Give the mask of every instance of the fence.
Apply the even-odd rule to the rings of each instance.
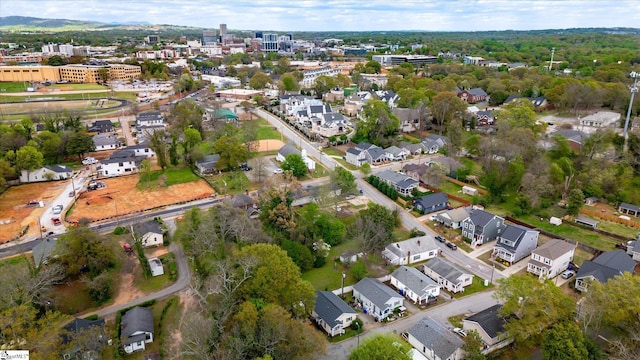
[[[469,206],[473,204],[469,201],[463,198],[447,193],[447,197],[452,200],[454,200],[463,204],[462,206]],[[424,183],[421,183],[421,186],[426,188],[431,191],[435,193],[439,192],[443,192],[440,189],[436,188]]]
[[[617,223],[632,227],[640,230],[640,222],[635,222],[637,221],[623,219],[617,216],[592,210],[586,209],[580,209],[580,213],[590,216]]]
[[[446,180],[452,183],[456,184],[460,186],[465,186],[472,187],[467,183],[448,177],[445,177]],[[474,187],[479,193],[484,195],[488,194],[488,191],[486,190],[475,187]]]

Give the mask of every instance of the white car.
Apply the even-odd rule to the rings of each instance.
[[[571,270],[567,270],[561,274],[561,277],[564,279],[569,279],[575,275],[575,272]]]
[[[466,337],[467,335],[465,331],[462,329],[457,327],[452,330],[457,334],[462,337]]]
[[[55,205],[52,209],[52,213],[58,215],[56,214],[61,214],[63,209],[63,205]]]
[[[90,165],[94,164],[98,162],[95,158],[91,157],[86,157],[82,162],[83,165]]]
[[[274,172],[273,170],[274,174],[283,174],[284,170],[279,168],[277,169],[275,169]]]

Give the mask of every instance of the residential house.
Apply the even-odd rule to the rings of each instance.
[[[160,112],[153,111],[155,112],[149,112],[141,113],[136,116],[136,128],[152,126],[165,126],[164,118]]]
[[[347,252],[340,254],[339,258],[340,262],[344,264],[356,262],[358,258],[358,254],[356,252],[352,251],[347,251]]]
[[[417,304],[425,304],[436,299],[440,293],[441,286],[414,267],[401,266],[390,275],[390,284],[396,288],[403,295],[412,301]]]
[[[423,196],[417,199],[413,199],[413,205],[416,210],[422,214],[430,213],[446,209],[448,205],[448,198],[446,193],[442,192],[438,192]]]
[[[477,112],[476,113],[476,119],[475,126],[477,127],[494,125],[495,118],[492,110],[481,110]]]
[[[164,232],[161,228],[159,223],[155,220],[150,220],[145,222],[137,223],[131,226],[131,230],[134,240],[135,241],[139,241],[143,247],[159,246],[163,244],[164,238]]]
[[[360,142],[354,147],[358,150],[362,151],[366,151],[372,148],[377,148],[378,146],[368,143],[364,142]]]
[[[405,132],[411,132],[419,130],[420,120],[420,110],[416,108],[393,108],[392,113],[396,115],[400,121],[399,126],[400,131]]]
[[[468,103],[475,103],[482,102],[487,100],[487,93],[481,88],[474,88],[466,90],[457,90],[457,96],[463,100]]]
[[[440,250],[432,235],[423,235],[425,236],[416,237],[406,240],[392,243],[386,246],[382,253],[382,257],[384,258],[390,263],[394,265],[406,265],[430,259],[438,255]]]
[[[432,168],[433,167],[437,167],[443,170],[445,175],[453,178],[457,178],[457,173],[458,169],[462,166],[460,162],[450,157],[446,156],[437,156],[439,157],[432,158],[426,163],[428,167]]]
[[[119,147],[119,142],[116,133],[101,133],[92,137],[92,140],[95,146],[95,151],[113,150]]]
[[[392,186],[397,190],[399,194],[406,196],[411,195],[413,189],[418,187],[419,183],[418,181],[404,174],[399,173],[389,170],[385,170],[378,173],[377,177],[388,184]]]
[[[345,160],[349,163],[355,166],[359,167],[363,164],[367,162],[366,156],[366,152],[352,147],[353,148],[348,148],[345,155]]]
[[[112,122],[109,120],[95,120],[89,128],[88,131],[91,132],[106,133],[110,133],[114,131],[114,127]]]
[[[248,209],[253,208],[257,208],[257,201],[252,197],[248,194],[240,193],[235,195],[230,199],[230,203],[233,208],[238,208],[247,210]]]
[[[101,348],[106,345],[104,328],[105,326],[105,319],[90,320],[79,318],[75,318],[75,320],[64,326],[64,331],[62,337],[62,342],[67,345],[76,339],[80,339],[78,343],[82,343],[83,349],[78,346],[67,349],[63,355],[63,359],[71,359],[96,360],[100,359]]]
[[[599,202],[599,198],[594,196],[586,198],[585,199],[585,205],[589,206],[593,206],[597,203]]]
[[[386,153],[382,148],[376,147],[372,147],[364,151],[366,161],[372,165],[377,165],[388,161],[389,160]]]
[[[539,276],[542,279],[552,278],[558,275],[568,268],[569,265],[573,258],[575,250],[575,245],[565,241],[557,239],[553,239],[533,250],[527,266],[527,271]]]
[[[150,143],[150,138],[157,132],[166,132],[166,128],[163,126],[144,126],[137,128],[136,139],[137,137],[137,143],[141,145],[146,145],[147,147]]]
[[[145,158],[155,157],[155,153],[148,145],[144,144],[140,144],[136,145],[128,146],[122,149],[124,150],[133,151],[134,155],[137,157],[147,157]]]
[[[506,104],[517,99],[525,99],[531,102],[534,107],[534,111],[538,112],[553,108],[553,104],[552,104],[543,96],[532,98],[525,98],[518,96],[514,95],[510,95],[505,99],[504,104]]]
[[[63,165],[46,165],[42,167],[31,171],[23,170],[21,171],[20,180],[21,183],[28,183],[48,181],[57,180],[63,180],[70,179],[73,174],[73,168]]]
[[[460,360],[464,358],[464,352],[462,349],[464,342],[461,338],[445,327],[444,325],[429,317],[425,317],[417,323],[406,332],[403,335],[413,347],[430,360]]]
[[[139,158],[136,157],[133,151],[129,150],[121,150],[111,154],[109,159],[101,160],[100,165],[97,169],[98,174],[102,176],[106,176],[110,177],[119,176],[136,172],[138,169]]]
[[[346,132],[349,121],[341,114],[332,112],[324,114],[319,118],[319,126],[312,127],[312,131],[316,132],[323,137],[328,138],[332,136],[336,136]]]
[[[343,334],[345,333],[345,329],[349,327],[353,321],[358,317],[355,311],[334,293],[329,291],[316,291],[316,301],[311,316],[322,329],[331,337]]]
[[[424,139],[421,142],[424,148],[424,153],[431,154],[435,154],[446,145],[448,141],[447,137],[434,134],[430,134]]]
[[[150,309],[138,306],[131,309],[121,316],[121,343],[125,352],[128,354],[138,351],[145,350],[147,344],[153,342],[154,336],[154,329],[153,314]]]
[[[409,154],[414,155],[420,155],[423,153],[424,149],[424,144],[420,143],[411,143],[404,141],[403,141],[398,144],[398,148],[399,147],[406,150]]]
[[[519,225],[507,224],[499,236],[493,250],[492,256],[497,259],[501,259],[507,262],[511,265],[530,255],[537,246],[539,231],[529,229]]]
[[[513,342],[513,338],[508,336],[504,327],[507,321],[505,317],[500,314],[503,304],[497,304],[490,307],[468,317],[462,320],[462,329],[468,333],[469,331],[474,330],[478,333],[486,348],[484,353],[501,348]]]
[[[33,247],[32,252],[34,263],[37,269],[42,263],[46,265],[48,260],[50,256],[53,252],[58,241],[54,238],[47,237]]]
[[[473,280],[473,275],[459,268],[444,258],[436,257],[427,262],[423,267],[423,272],[428,276],[439,283],[441,285],[447,290],[452,293],[456,293],[463,292],[465,287],[471,285]]]
[[[147,260],[149,264],[151,272],[151,275],[154,277],[159,276],[164,274],[164,270],[163,265],[160,259],[156,257],[157,258],[151,258]]]
[[[470,217],[471,207],[460,207],[458,208],[446,211],[440,213],[435,216],[434,220],[442,224],[447,227],[454,229],[459,229],[463,227],[464,220]]]
[[[385,149],[384,149],[387,158],[391,161],[401,161],[406,160],[408,154],[409,154],[405,149],[394,146],[391,146]]]
[[[420,182],[423,182],[423,180],[427,171],[428,167],[426,164],[414,164],[410,163],[405,165],[402,168],[403,172],[408,176]]]
[[[551,139],[556,133],[567,139],[568,143],[570,149],[575,152],[580,152],[585,141],[589,136],[589,135],[583,132],[578,130],[568,129],[561,129],[551,134]],[[545,145],[546,148],[549,148],[553,146],[553,142],[547,142]]]
[[[468,218],[463,221],[462,228],[462,236],[472,240],[471,244],[472,246],[481,245],[494,240],[500,235],[504,223],[504,219],[496,215],[492,214],[480,209],[473,209],[470,213]]]
[[[352,94],[344,99],[344,104],[342,112],[348,116],[356,116],[364,105],[364,99],[357,94]]]
[[[576,276],[575,290],[583,291],[587,291],[590,283],[594,281],[598,281],[604,283],[613,278],[626,272],[633,274],[635,269],[636,263],[625,251],[619,249],[607,252],[600,255],[593,260],[585,260],[579,270]]]
[[[291,144],[286,144],[279,150],[276,156],[276,160],[279,162],[285,161],[287,156],[291,154],[295,154],[300,155],[302,159],[307,166],[307,170],[315,170],[315,165],[316,165],[315,161],[307,156],[306,149],[301,151],[297,149]]]
[[[220,154],[214,154],[208,155],[203,157],[202,159],[195,162],[196,167],[201,174],[210,174],[218,172],[217,165],[220,158]]]
[[[618,211],[622,214],[635,217],[640,217],[640,206],[622,202],[618,207]]]
[[[639,239],[634,241],[629,241],[627,244],[627,254],[631,256],[634,261],[639,262],[640,262],[640,243]]]
[[[353,297],[362,305],[364,313],[372,316],[377,321],[381,321],[387,318],[397,308],[402,307],[404,298],[393,290],[376,279],[370,278],[364,278],[353,286]]]

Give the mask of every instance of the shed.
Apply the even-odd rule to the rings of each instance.
[[[576,219],[575,222],[579,224],[588,226],[594,228],[594,229],[597,228],[598,222],[598,221],[579,215]]]
[[[148,261],[150,266],[151,272],[153,277],[163,275],[164,271],[162,263],[159,258],[149,258]]]
[[[551,217],[549,221],[550,224],[558,226],[562,224],[562,219],[561,219],[557,217]]]
[[[585,199],[585,205],[590,206],[594,206],[598,201],[599,203],[599,198],[597,197],[589,197]]]
[[[463,186],[462,189],[462,193],[468,195],[472,196],[476,196],[478,194],[478,190],[472,187],[468,186]]]

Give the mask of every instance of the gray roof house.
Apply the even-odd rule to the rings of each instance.
[[[95,151],[111,150],[116,149],[119,145],[118,139],[116,133],[101,133],[94,136],[93,135],[92,140],[95,146]]]
[[[32,251],[35,266],[38,267],[42,264],[46,264],[49,257],[54,250],[56,245],[57,241],[56,239],[47,237],[40,242],[36,245],[34,247]]]
[[[575,288],[580,291],[587,291],[591,281],[598,281],[603,283],[616,276],[621,275],[626,271],[633,274],[636,264],[625,251],[618,249],[612,251],[606,252],[600,255],[593,260],[585,260],[577,273],[576,278]]]
[[[347,304],[335,294],[329,291],[316,291],[316,301],[312,313],[312,317],[316,322],[328,335],[333,336],[344,334],[346,328],[350,326],[353,321],[357,318],[356,312]]]
[[[377,177],[395,188],[400,194],[405,195],[410,195],[414,188],[418,187],[419,183],[418,181],[404,174],[399,173],[389,170],[385,170],[378,173]]]
[[[372,147],[364,151],[366,160],[371,164],[377,164],[382,163],[389,160],[387,156],[387,154],[382,148],[376,147]]]
[[[164,237],[164,233],[159,224],[156,220],[149,220],[149,221],[133,224],[131,227],[132,233],[134,237],[134,241],[140,241],[142,246],[146,247],[155,246],[159,246],[163,244]]]
[[[472,246],[481,245],[494,240],[499,236],[502,230],[504,219],[498,216],[479,209],[473,209],[470,213],[468,218],[463,221],[462,226],[462,236],[472,240],[471,244]]]
[[[378,146],[369,143],[363,142],[359,142],[355,147],[357,150],[364,151],[377,147]]]
[[[396,288],[402,294],[417,304],[423,304],[436,299],[440,293],[441,286],[416,268],[405,266],[401,266],[390,275],[390,284]]]
[[[89,128],[88,131],[91,132],[106,133],[111,132],[114,130],[113,123],[109,120],[95,120]]]
[[[444,147],[448,141],[447,137],[434,134],[431,134],[421,141],[425,149],[424,152],[428,154],[432,154],[437,153],[440,149]]]
[[[403,334],[403,335],[413,347],[429,359],[448,360],[456,360],[464,358],[462,347],[464,344],[463,340],[443,325],[429,317],[425,317]]]
[[[459,268],[444,258],[436,257],[427,262],[423,267],[423,272],[428,276],[436,281],[450,292],[455,293],[463,292],[465,287],[471,285],[473,280],[473,275]]]
[[[457,174],[458,169],[462,166],[460,162],[450,157],[446,156],[441,156],[430,159],[427,163],[427,166],[430,167],[438,166],[444,170],[446,175],[455,178]]]
[[[640,215],[640,206],[622,202],[619,206],[618,211],[623,214],[625,214],[630,216],[639,217]]]
[[[438,255],[439,251],[439,247],[436,243],[434,238],[431,234],[413,238],[404,241],[392,243],[386,246],[382,253],[382,257],[384,258],[390,263],[394,265],[406,265],[430,259]]]
[[[358,148],[348,148],[345,155],[345,160],[349,163],[358,167],[359,167],[366,162],[366,156],[365,151],[357,149]]]
[[[576,245],[570,243],[559,239],[553,239],[533,250],[527,266],[527,271],[539,276],[541,279],[552,278],[558,275],[568,268],[569,264],[573,259]]]
[[[526,257],[528,257],[537,246],[539,231],[529,229],[519,225],[507,224],[500,235],[497,242],[494,247],[492,255],[493,256],[513,264]]]
[[[215,154],[211,155],[204,156],[201,160],[196,161],[195,164],[201,174],[206,174],[213,173],[218,171],[217,164],[220,158],[220,154]]]
[[[406,158],[408,154],[407,150],[394,146],[390,146],[384,150],[388,159],[391,161],[399,161],[406,160]]]
[[[65,165],[61,165],[45,165],[41,168],[30,171],[24,170],[21,171],[20,180],[21,183],[26,183],[39,182],[53,180],[65,180],[70,178],[73,174],[73,169]]]
[[[409,142],[403,141],[398,144],[398,147],[402,148],[406,150],[411,154],[414,155],[421,155],[424,149],[424,145],[421,143],[414,144]]]
[[[503,304],[496,304],[462,320],[462,329],[468,332],[472,330],[477,331],[483,342],[489,347],[489,351],[503,347],[513,342],[513,338],[508,337],[505,331],[506,318],[501,315],[500,312]]]
[[[631,256],[634,261],[640,262],[640,240],[635,240],[637,241],[629,241],[627,244],[627,254]]]
[[[153,342],[154,331],[153,314],[151,310],[144,307],[137,306],[124,313],[121,320],[121,333],[122,341],[121,341],[124,351],[128,354],[138,351],[145,350],[146,346],[145,344]]]
[[[448,204],[448,198],[446,193],[442,192],[438,192],[423,196],[417,199],[413,199],[413,205],[416,210],[422,214],[430,213],[446,209]]]
[[[371,315],[378,321],[382,321],[392,314],[393,310],[402,306],[404,298],[393,290],[376,279],[370,278],[364,278],[353,286],[353,297],[360,302],[363,308],[364,313]]]
[[[463,222],[468,218],[471,211],[471,207],[460,207],[455,209],[441,212],[435,216],[434,220],[442,224],[447,227],[455,229],[459,229],[463,226]]]

